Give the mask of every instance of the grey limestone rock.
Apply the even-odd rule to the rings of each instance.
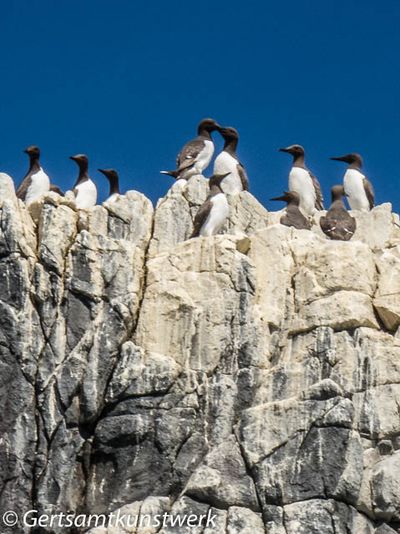
[[[332,242],[318,231],[318,214],[312,232],[280,226],[278,213],[268,213],[248,192],[229,197],[230,217],[220,235],[188,240],[196,211],[207,194],[207,180],[201,176],[194,177],[181,189],[173,187],[154,209],[144,195],[131,191],[113,203],[77,212],[72,198],[49,193],[26,209],[15,197],[12,179],[0,173],[0,395],[3,408],[0,426],[0,511],[13,510],[21,516],[31,508],[43,513],[107,514],[120,512],[136,518],[169,514],[176,518],[213,516],[213,523],[121,526],[94,525],[91,534],[210,533],[233,534],[386,534],[400,532],[400,275],[400,236],[397,217],[387,204],[357,215],[358,232],[351,242]],[[16,528],[2,525],[1,533],[31,531],[20,522]],[[65,527],[40,527],[42,534],[64,534]]]

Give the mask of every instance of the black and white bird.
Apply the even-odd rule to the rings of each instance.
[[[40,161],[40,151],[39,147],[32,145],[25,149],[24,151],[29,157],[29,167],[28,171],[17,190],[16,196],[28,204],[44,195],[50,188],[50,179],[41,166]]]
[[[311,229],[311,224],[308,218],[303,215],[299,208],[300,201],[300,197],[298,193],[294,191],[290,191],[288,192],[284,192],[283,196],[271,198],[270,200],[275,201],[283,201],[287,203],[286,212],[281,216],[280,223],[286,226],[290,227],[294,227],[297,229]]]
[[[292,167],[289,174],[289,190],[297,192],[300,197],[300,203],[299,207],[305,216],[312,216],[316,210],[323,210],[323,198],[320,185],[317,179],[305,165],[305,155],[304,148],[299,145],[295,144],[278,150],[291,154],[293,157]]]
[[[221,187],[221,183],[228,174],[216,175],[214,174],[209,181],[210,192],[205,201],[198,210],[194,220],[194,228],[191,237],[204,236],[216,235],[225,222],[229,214],[229,205],[226,196]]]
[[[75,161],[79,168],[79,174],[73,189],[75,196],[75,201],[77,209],[86,209],[95,206],[97,199],[97,187],[88,175],[88,160],[87,155],[81,154],[69,157],[71,160]]]
[[[213,171],[214,174],[229,174],[222,182],[222,188],[225,193],[230,194],[234,194],[249,189],[248,177],[244,167],[237,156],[236,151],[239,139],[238,131],[234,128],[230,127],[224,127],[219,130],[224,140],[224,146],[222,151],[215,159]]]
[[[97,169],[108,179],[110,188],[109,191],[109,195],[105,202],[115,202],[120,194],[119,183],[119,177],[117,171],[113,169]]]
[[[351,209],[353,210],[370,211],[374,206],[374,193],[372,185],[361,170],[363,163],[361,156],[356,153],[351,153],[340,157],[332,157],[331,160],[340,161],[348,163],[349,165],[344,175],[343,182],[345,192]]]
[[[171,171],[159,171],[163,174],[171,175],[178,181],[182,180],[181,185],[185,185],[187,180],[192,176],[202,173],[208,166],[214,153],[215,148],[211,136],[212,132],[219,130],[220,126],[215,120],[208,118],[203,120],[198,124],[197,137],[186,143],[179,153],[176,159],[176,169]]]
[[[345,194],[344,187],[341,185],[337,185],[331,188],[332,203],[330,208],[325,215],[320,218],[320,226],[322,230],[330,239],[348,241],[353,237],[356,229],[356,221],[347,211],[342,198]]]

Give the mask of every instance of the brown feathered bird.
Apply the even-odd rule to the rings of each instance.
[[[287,203],[287,206],[285,214],[283,214],[280,220],[280,223],[286,226],[290,227],[294,227],[297,229],[311,229],[311,224],[309,220],[302,213],[299,208],[300,201],[300,197],[298,193],[294,191],[290,191],[288,192],[284,192],[283,196],[271,198],[270,200],[275,201],[283,201]]]
[[[345,195],[344,187],[340,185],[337,185],[331,188],[332,199],[332,203],[330,208],[325,216],[321,217],[320,222],[320,226],[322,230],[330,239],[348,241],[353,237],[356,229],[356,220],[349,214],[344,205],[343,198]]]
[[[163,174],[167,174],[178,180],[182,179],[187,180],[192,176],[198,174],[202,174],[210,162],[214,152],[214,144],[211,136],[212,132],[219,130],[221,126],[213,119],[208,118],[203,120],[198,124],[197,137],[186,143],[179,153],[176,159],[176,169],[169,171],[159,171]]]

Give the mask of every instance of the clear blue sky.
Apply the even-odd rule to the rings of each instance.
[[[296,143],[305,145],[308,165],[320,179],[326,199],[331,185],[342,180],[344,165],[327,158],[355,150],[363,154],[366,172],[374,183],[378,203],[392,200],[395,210],[399,211],[400,72],[400,2],[396,0],[305,0],[203,1],[68,0],[19,0],[14,2],[3,1],[0,28],[1,57],[0,112],[2,136],[0,155],[0,170],[10,173],[18,184],[26,171],[27,161],[21,149],[30,144],[38,144],[42,150],[42,163],[54,181],[64,188],[70,187],[76,178],[76,166],[67,156],[80,152],[88,153],[92,177],[98,182],[102,200],[106,194],[105,178],[96,171],[97,167],[114,167],[119,171],[123,189],[138,189],[154,200],[165,193],[172,181],[158,173],[160,169],[173,168],[177,150],[194,135],[197,121],[211,115],[223,124],[237,127],[240,133],[239,154],[248,171],[252,192],[268,207],[278,208],[267,200],[286,189],[289,155],[276,152],[280,146]]]

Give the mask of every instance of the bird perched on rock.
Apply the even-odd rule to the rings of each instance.
[[[330,208],[326,214],[326,216],[322,216],[320,220],[320,226],[322,230],[330,239],[347,241],[351,239],[355,232],[356,228],[356,220],[350,215],[346,209],[342,198],[345,194],[344,187],[340,185],[336,185],[331,189],[332,199],[332,203]]]
[[[300,197],[298,193],[294,191],[290,191],[288,192],[284,192],[283,196],[271,198],[270,200],[275,201],[285,201],[287,204],[286,213],[280,218],[280,223],[286,226],[293,227],[300,229],[311,229],[311,224],[308,218],[305,217],[299,208],[300,201]]]
[[[197,137],[186,143],[179,153],[176,160],[176,170],[168,171],[159,171],[163,174],[167,174],[178,180],[188,180],[190,177],[203,172],[209,164],[214,152],[214,144],[211,137],[211,133],[220,129],[219,123],[212,119],[208,118],[203,120],[198,124]]]
[[[97,201],[97,190],[96,186],[89,176],[88,173],[88,159],[86,155],[82,154],[78,154],[69,158],[76,162],[79,168],[79,174],[73,189],[75,196],[76,207],[79,209],[83,209],[93,207]]]
[[[106,202],[115,202],[120,194],[119,185],[119,180],[118,173],[113,169],[97,169],[104,175],[105,175],[109,182],[110,189],[109,190],[109,196],[106,200]]]
[[[293,157],[292,167],[289,174],[289,190],[297,192],[300,197],[300,210],[307,216],[312,216],[316,210],[323,210],[323,198],[320,185],[317,179],[305,165],[305,155],[304,148],[299,145],[295,144],[285,148],[281,148],[278,150],[291,154]]]
[[[374,193],[372,185],[366,177],[361,171],[363,163],[361,156],[356,153],[352,153],[339,157],[335,157],[329,158],[332,160],[345,162],[349,164],[344,176],[343,181],[344,189],[351,209],[354,210],[370,211],[374,206]]]
[[[52,184],[50,184],[50,191],[54,192],[60,195],[60,196],[64,196],[64,192],[56,185]]]
[[[227,173],[220,175],[213,175],[209,181],[210,192],[205,201],[198,210],[194,220],[194,228],[191,237],[204,236],[209,236],[217,234],[229,215],[229,205],[226,197],[221,187],[221,183],[227,175]]]
[[[24,151],[29,157],[29,167],[28,171],[17,190],[16,196],[22,200],[27,204],[39,198],[44,194],[50,190],[50,179],[41,166],[40,161],[40,151],[39,147],[32,145],[25,149]]]
[[[228,173],[228,175],[223,181],[221,185],[224,192],[228,194],[234,194],[249,189],[248,177],[244,167],[239,160],[236,151],[239,139],[238,131],[234,128],[230,127],[224,127],[219,130],[225,141],[223,149],[219,155],[215,158],[213,173],[216,174],[224,174]]]

